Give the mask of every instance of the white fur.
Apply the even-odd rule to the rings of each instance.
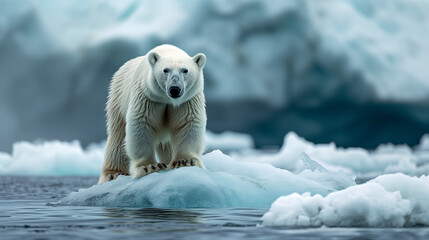
[[[169,45],[162,45],[153,49],[146,55],[131,60],[124,64],[115,74],[111,83],[107,108],[108,138],[104,163],[99,183],[114,179],[119,174],[130,174],[135,178],[143,176],[152,172],[186,166],[198,166],[204,168],[200,158],[204,148],[204,141],[206,122],[203,70],[206,57],[201,53],[192,58],[179,48]],[[183,83],[183,96],[174,99],[168,95],[167,89],[170,73],[180,77]],[[166,67],[170,70],[169,74],[162,72]],[[182,69],[188,69],[187,74]],[[156,156],[158,156],[159,163],[157,163]]]

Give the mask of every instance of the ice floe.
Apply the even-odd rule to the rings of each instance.
[[[0,153],[0,175],[43,175],[52,176],[75,175],[80,175],[84,176],[91,175],[99,175],[103,161],[104,151],[104,143],[96,144],[91,144],[87,149],[83,149],[78,141],[69,142],[53,141],[46,141],[44,142],[31,143],[29,142],[18,142],[14,144],[12,154],[4,153]]]
[[[405,227],[429,225],[429,176],[423,176],[419,178],[412,177],[399,173],[380,176],[366,183],[360,185],[352,186],[346,189],[331,193],[324,197],[318,194],[305,193],[301,194],[296,193],[286,196],[281,197],[274,202],[268,212],[262,217],[263,225],[268,226],[319,227],[319,226],[340,227]]]
[[[340,169],[362,178],[372,178],[381,174],[402,172],[411,175],[419,176],[425,174],[429,174],[429,167],[428,134],[422,137],[420,145],[413,149],[406,145],[401,145],[383,144],[373,151],[369,151],[362,148],[345,148],[337,147],[335,143],[325,144],[315,144],[307,141],[293,132],[289,132],[285,137],[282,148],[276,153],[265,154],[258,152],[248,152],[242,155],[232,155],[242,160],[268,163],[276,167],[286,169],[293,172],[299,172],[303,170],[305,166],[303,161],[299,161],[301,153],[305,152],[310,158],[315,160],[327,169]]]
[[[278,197],[296,192],[303,193],[307,191],[324,195],[355,184],[352,177],[344,175],[342,181],[335,173],[323,172],[323,179],[318,179],[319,172],[315,177],[309,177],[310,171],[303,175],[296,175],[286,170],[276,168],[268,164],[254,163],[245,163],[237,161],[219,151],[214,151],[203,156],[203,161],[207,169],[201,169],[197,167],[188,167],[162,172],[154,173],[139,179],[133,179],[127,176],[121,176],[115,180],[74,192],[60,201],[58,205],[102,206],[121,207],[146,207],[169,208],[208,207],[247,207],[266,208]],[[329,175],[336,181],[330,181]]]
[[[241,151],[254,148],[254,143],[253,138],[249,135],[240,133],[230,132],[229,131],[218,134],[213,133],[209,131],[206,131],[206,149],[210,151],[219,149],[224,152],[237,151]]]

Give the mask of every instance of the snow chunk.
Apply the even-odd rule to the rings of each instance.
[[[270,210],[262,218],[264,226],[307,226],[317,227],[321,226],[338,227],[405,227],[423,225],[429,225],[429,185],[429,176],[423,176],[419,178],[407,176],[403,174],[394,174],[392,175],[384,175],[364,184],[350,187],[346,189],[329,194],[325,197],[318,194],[311,196],[309,192],[301,195],[296,193],[286,196],[281,197],[272,204]]]
[[[300,160],[302,161],[306,168],[306,169],[299,174],[299,176],[316,181],[320,183],[325,183],[335,187],[337,189],[342,189],[355,184],[355,176],[348,174],[341,170],[335,172],[331,172],[327,170],[322,166],[314,160],[310,159],[306,153],[302,153]]]
[[[280,196],[296,192],[300,193],[309,192],[325,195],[333,191],[338,190],[337,185],[326,182],[321,183],[316,180],[310,180],[298,175],[293,174],[286,170],[279,169],[267,164],[253,163],[246,163],[237,161],[219,151],[214,151],[203,156],[202,160],[207,168],[189,167],[151,174],[139,179],[134,180],[127,176],[120,176],[116,180],[93,186],[88,189],[82,189],[69,195],[58,202],[59,205],[103,206],[116,207],[145,207],[168,208],[209,207],[268,207],[274,200]]]
[[[310,170],[313,171],[327,172],[327,170],[325,168],[315,161],[309,158],[309,157],[306,153],[302,153],[300,160],[304,163],[305,167]]]

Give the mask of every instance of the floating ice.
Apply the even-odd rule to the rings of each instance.
[[[264,226],[287,226],[318,227],[323,225],[331,227],[406,227],[424,225],[429,225],[429,176],[423,176],[419,178],[407,176],[403,174],[394,174],[392,175],[382,175],[371,181],[364,184],[350,187],[346,189],[331,193],[324,197],[318,194],[313,196],[309,193],[300,194],[296,193],[286,196],[281,197],[272,204],[270,210],[262,218]]]
[[[300,159],[304,165],[306,169],[313,171],[327,172],[327,170],[325,168],[315,161],[309,158],[309,156],[305,153],[303,152]]]
[[[206,149],[212,151],[210,150],[215,150],[219,149],[225,152],[236,151],[242,151],[248,149],[252,149],[254,146],[253,138],[250,135],[232,132],[225,132],[218,134],[213,133],[209,131],[206,131]]]
[[[22,141],[14,144],[12,154],[0,152],[0,174],[19,175],[48,175],[52,176],[69,175],[92,175],[96,176],[100,174],[101,169],[103,162],[105,142],[89,145],[85,150],[78,141],[67,142],[55,141],[49,141],[32,143]],[[249,135],[237,133],[228,132],[217,134],[207,131],[206,134],[206,142],[207,148],[211,150],[218,149],[225,151],[236,151],[245,149],[249,149],[253,147],[253,140]]]
[[[423,151],[428,151],[429,153],[429,134],[425,134],[421,139],[420,143],[418,147],[418,150]],[[429,157],[428,158],[429,160]]]
[[[203,161],[207,169],[201,169],[197,167],[187,167],[169,171],[150,174],[140,179],[133,180],[129,177],[121,176],[116,180],[93,186],[88,189],[82,189],[73,193],[59,201],[59,205],[105,206],[118,207],[147,207],[170,208],[207,207],[258,207],[263,208],[267,207],[278,197],[296,192],[302,193],[307,191],[323,195],[355,184],[349,177],[345,178],[342,185],[338,185],[336,181],[328,181],[328,177],[320,181],[316,176],[312,179],[299,175],[295,175],[286,170],[276,168],[267,164],[239,162],[223,154],[219,151],[214,151],[203,156]],[[312,175],[309,171],[306,176]],[[325,172],[325,177],[330,173]],[[330,174],[333,179],[335,174]]]
[[[48,175],[52,176],[71,175],[99,175],[103,161],[104,151],[104,143],[90,145],[85,151],[78,141],[69,142],[53,141],[47,141],[38,143],[20,142],[15,143],[13,147],[12,155],[0,152],[0,174],[5,175]]]
[[[358,148],[338,148],[333,144],[314,144],[303,139],[292,132],[286,135],[283,146],[278,153],[269,154],[250,148],[252,141],[250,136],[230,133],[216,134],[208,132],[207,137],[207,147],[210,149],[218,147],[227,152],[230,151],[233,158],[242,162],[250,162],[267,163],[277,168],[281,168],[296,173],[300,173],[307,169],[332,172],[344,173],[362,178],[372,178],[382,174],[400,172],[417,176],[429,174],[429,149],[427,145],[429,134],[423,137],[419,146],[414,150],[405,145],[396,146],[389,144],[380,146],[373,152]],[[68,142],[50,141],[36,143],[22,142],[15,143],[11,154],[0,152],[0,174],[37,175],[99,175],[103,160],[104,143],[90,145],[87,149],[83,149],[78,141]],[[309,156],[303,158],[302,152]]]
[[[305,168],[299,175],[307,179],[313,180],[323,184],[327,184],[333,186],[337,189],[342,189],[355,184],[355,176],[348,174],[341,170],[333,172],[328,171],[322,166],[314,160],[310,159],[306,153],[302,153],[299,160],[304,164]]]
[[[408,145],[396,145],[389,144],[381,145],[374,151],[370,151],[360,148],[338,148],[334,143],[326,144],[316,144],[309,142],[295,134],[294,132],[290,132],[285,136],[284,143],[280,151],[274,154],[264,154],[252,152],[247,156],[241,156],[237,155],[235,156],[243,161],[251,161],[268,163],[276,167],[285,169],[295,172],[299,172],[305,169],[305,161],[299,161],[301,153],[303,152],[329,170],[335,170],[339,169],[351,173],[360,177],[372,178],[381,174],[402,172],[411,175],[419,176],[425,174],[429,174],[429,150],[427,149],[428,135],[422,137],[421,143],[416,150],[412,150]]]

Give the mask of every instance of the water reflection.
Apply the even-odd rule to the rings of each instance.
[[[255,226],[260,223],[260,219],[263,213],[266,212],[266,209],[199,209],[166,209],[150,208],[134,209],[112,208],[104,208],[101,216],[109,218],[116,223],[133,222],[136,224],[155,223],[161,223],[171,225],[177,224],[174,228],[178,226],[188,225],[191,226],[196,224],[199,225],[213,226],[234,227],[244,227]]]
[[[109,208],[105,208],[103,211],[103,215],[107,217],[114,218],[127,218],[144,219],[148,222],[173,221],[185,223],[201,223],[201,219],[203,214],[201,210],[193,209],[188,210],[176,209],[159,209],[155,208],[133,209]]]

